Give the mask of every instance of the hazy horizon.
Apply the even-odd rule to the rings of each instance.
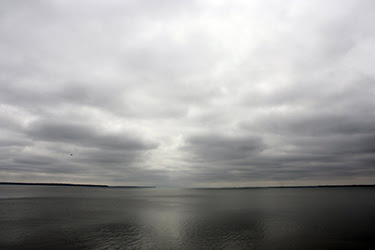
[[[126,0],[92,1],[52,0],[48,1],[4,0],[0,6],[0,103],[0,182],[49,182],[139,186],[194,187],[291,186],[375,184],[375,28],[375,2],[370,0],[262,1],[163,1],[155,2]]]

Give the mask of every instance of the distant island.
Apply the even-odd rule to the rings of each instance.
[[[33,183],[15,182],[0,182],[0,185],[24,185],[43,186],[57,186],[84,187],[91,187],[110,188],[155,188],[155,186],[112,186],[106,185],[86,184],[80,184],[60,183]]]

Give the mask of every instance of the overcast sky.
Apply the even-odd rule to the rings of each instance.
[[[42,1],[2,0],[0,6],[0,181],[92,183],[116,185],[147,185],[189,187],[202,186],[237,186],[375,183],[375,0],[255,1],[178,1],[50,0]]]

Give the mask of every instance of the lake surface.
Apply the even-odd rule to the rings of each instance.
[[[14,186],[0,185],[0,249],[7,249],[230,249],[375,249],[375,188],[368,187],[362,188],[304,188],[225,190],[171,189],[121,189],[82,187],[24,186]]]

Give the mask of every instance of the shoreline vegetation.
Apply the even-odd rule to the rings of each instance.
[[[350,185],[320,185],[298,186],[275,186],[253,187],[209,187],[191,188],[188,189],[194,189],[215,190],[234,190],[255,189],[259,189],[282,188],[336,188],[359,187],[375,187],[375,184],[354,184]],[[113,186],[107,185],[87,184],[83,184],[61,183],[35,183],[15,182],[0,182],[0,185],[21,185],[44,186],[58,186],[81,187],[89,187],[112,188],[158,188],[155,186]]]
[[[274,186],[254,187],[216,187],[198,188],[194,188],[192,189],[216,190],[214,189],[225,190],[235,190],[254,189],[271,189],[290,188],[339,188],[366,187],[375,187],[375,184],[354,184],[350,185],[319,185],[299,186]]]
[[[81,184],[61,183],[33,183],[15,182],[0,182],[0,185],[23,185],[42,186],[60,186],[79,187],[91,187],[110,188],[157,188],[154,186],[112,186],[106,185],[86,184]]]

